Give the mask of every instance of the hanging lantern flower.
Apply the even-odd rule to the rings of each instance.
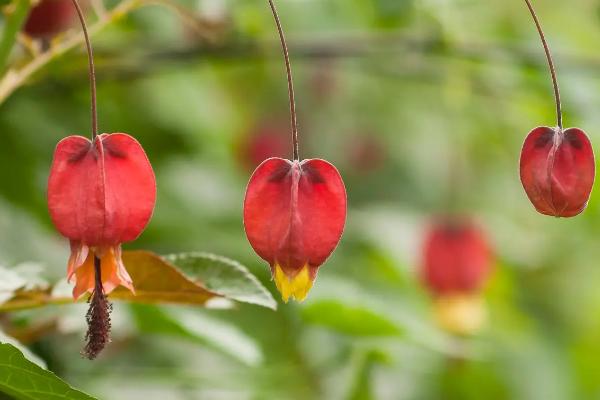
[[[48,205],[51,218],[58,231],[70,240],[71,250],[67,271],[68,280],[75,283],[73,294],[75,301],[88,291],[91,295],[87,319],[89,328],[86,337],[87,343],[83,353],[90,359],[94,359],[110,340],[110,304],[105,296],[120,285],[134,292],[134,285],[121,259],[121,243],[133,241],[140,235],[152,216],[156,197],[156,186],[154,173],[142,147],[134,138],[124,133],[98,134],[95,78],[92,49],[82,11],[77,2],[72,0],[79,17],[86,41],[89,61],[92,108],[92,140],[79,136],[70,136],[60,141],[55,151],[48,182]]]
[[[453,333],[467,334],[477,331],[484,322],[485,316],[481,292],[490,275],[493,260],[492,253],[483,232],[470,220],[455,218],[450,219],[444,218],[431,225],[424,240],[421,273],[422,282],[434,298],[436,318],[442,327]]]
[[[274,280],[285,302],[291,298],[301,301],[305,299],[316,277],[318,270],[337,246],[343,232],[346,216],[346,193],[344,184],[340,175],[336,168],[325,160],[311,159],[300,161],[298,147],[298,136],[292,76],[287,46],[278,15],[273,1],[269,0],[281,40],[287,73],[289,90],[293,148],[293,160],[278,158],[271,158],[263,162],[254,172],[247,187],[244,203],[244,223],[246,234],[250,243],[259,256],[269,263]]]
[[[593,186],[595,175],[595,159],[590,140],[583,130],[576,128],[563,129],[560,93],[553,60],[538,18],[529,0],[525,0],[538,31],[546,54],[554,89],[557,118],[557,127],[537,127],[529,133],[523,146],[520,159],[520,178],[527,195],[537,211],[543,214],[558,217],[572,217],[578,215],[586,208]]]
[[[141,234],[151,217],[155,202],[156,185],[152,168],[140,144],[131,136],[121,133],[97,135],[93,142],[81,136],[68,136],[57,145],[48,183],[48,204],[52,221],[61,234],[71,240],[71,254],[68,265],[68,278],[76,283],[72,296],[77,299],[86,292],[92,293],[96,290],[94,260],[99,259],[101,263],[101,280],[104,293],[108,294],[117,286],[122,285],[134,292],[134,287],[121,259],[121,243],[133,241]]]

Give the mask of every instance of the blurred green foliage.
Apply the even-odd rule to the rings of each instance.
[[[279,0],[278,7],[290,44],[300,115],[301,157],[328,159],[342,171],[349,197],[348,227],[339,247],[321,271],[306,304],[281,304],[277,312],[246,304],[231,310],[115,305],[112,344],[97,362],[87,362],[79,356],[86,310],[78,304],[2,315],[3,326],[21,334],[29,347],[60,377],[100,399],[517,399],[530,400],[589,399],[600,398],[600,295],[599,198],[595,192],[585,213],[568,221],[539,216],[528,202],[518,179],[518,155],[525,136],[534,126],[554,124],[554,108],[548,71],[537,35],[523,1],[485,2],[470,0]],[[286,120],[288,108],[284,70],[273,21],[265,0],[189,0],[180,2],[213,33],[210,38],[193,32],[179,16],[160,6],[144,6],[116,22],[94,37],[98,69],[100,130],[133,134],[144,146],[155,169],[159,186],[156,213],[144,236],[129,246],[165,254],[183,251],[209,251],[242,261],[273,291],[267,266],[255,255],[245,239],[241,215],[244,188],[251,172],[240,158],[239,142],[264,120]],[[85,55],[79,48],[52,62],[0,106],[0,260],[6,267],[29,261],[44,265],[44,276],[55,281],[64,276],[68,245],[51,227],[45,204],[45,186],[54,145],[67,134],[89,134],[89,98]],[[417,279],[423,228],[433,215],[457,212],[476,216],[487,231],[499,261],[486,293],[489,321],[482,334],[472,338],[455,338],[438,329],[431,318],[431,301]],[[594,144],[600,141],[598,56],[600,2],[593,0],[568,1],[535,1],[556,59],[567,125],[585,128]]]

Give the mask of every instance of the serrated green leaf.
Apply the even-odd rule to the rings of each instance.
[[[164,258],[173,264],[183,272],[190,280],[202,282],[207,289],[222,296],[241,302],[259,305],[273,309],[277,309],[277,303],[270,293],[255,276],[250,273],[246,267],[235,261],[224,257],[208,253],[194,252],[169,255]]]
[[[6,343],[12,345],[18,349],[24,356],[28,360],[32,362],[42,368],[47,370],[47,366],[44,360],[43,360],[36,355],[30,350],[16,339],[8,335],[4,332],[0,330],[0,343]]]
[[[132,279],[135,289],[135,294],[123,287],[118,287],[108,296],[112,299],[122,300],[139,303],[167,303],[204,305],[208,300],[219,295],[207,289],[203,283],[189,278],[164,258],[150,251],[123,251],[123,262]]]
[[[354,336],[397,336],[402,334],[402,330],[394,323],[385,317],[366,308],[358,306],[350,306],[342,303],[336,300],[318,300],[310,303],[302,309],[302,314],[307,323],[323,326],[341,333]]]
[[[243,265],[224,257],[206,253],[197,253],[173,255],[166,258],[148,251],[123,251],[123,261],[133,281],[136,293],[134,294],[124,287],[118,287],[108,296],[112,299],[145,304],[163,303],[208,306],[209,302],[220,305],[231,300],[253,304],[275,309],[277,303],[263,285]],[[39,307],[51,304],[68,304],[73,302],[70,292],[70,284],[63,281],[51,288],[38,285],[30,285],[24,279],[9,285],[12,281],[7,274],[4,286],[8,287],[5,302],[2,302],[3,285],[0,283],[0,311],[7,311]],[[86,300],[84,295],[79,301]],[[0,277],[4,270],[0,269]]]
[[[94,398],[82,392],[72,388],[53,373],[43,369],[26,359],[18,349],[10,344],[0,344],[0,392],[7,394],[18,400],[93,400]]]

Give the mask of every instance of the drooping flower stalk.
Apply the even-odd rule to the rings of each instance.
[[[286,70],[288,89],[290,111],[293,153],[293,160],[299,160],[299,152],[298,129],[295,96],[291,65],[288,48],[282,26],[276,7],[273,0],[268,0],[276,25],[282,48]]]
[[[556,107],[557,127],[562,130],[563,126],[560,93],[556,72],[556,70],[549,46],[539,20],[530,0],[524,0],[530,12],[539,35],[546,57],[550,74],[551,76],[554,94],[555,103]]]

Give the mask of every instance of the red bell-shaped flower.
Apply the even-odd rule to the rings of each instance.
[[[538,211],[543,214],[559,217],[574,217],[584,210],[588,202],[594,181],[595,173],[595,164],[593,151],[590,141],[587,136],[582,130],[575,128],[563,130],[558,128],[538,127],[528,134],[523,147],[520,160],[520,175],[523,186],[530,200]]]
[[[40,38],[48,38],[65,31],[71,27],[77,15],[71,0],[42,0],[37,5],[32,8],[22,30],[31,37]]]
[[[490,274],[492,263],[492,253],[484,235],[474,223],[464,220],[453,219],[443,221],[432,226],[426,236],[423,249],[422,279],[426,287],[436,296],[452,294],[466,294],[477,293],[485,283]]]
[[[98,135],[93,142],[81,136],[70,136],[60,141],[56,148],[48,182],[48,206],[53,223],[62,235],[71,240],[71,256],[68,263],[68,278],[76,283],[73,293],[75,300],[85,293],[94,291],[94,255],[101,260],[101,278],[104,291],[107,295],[117,286],[122,285],[133,291],[133,284],[121,260],[121,243],[133,241],[140,235],[151,218],[156,200],[156,184],[153,170],[141,145],[131,136],[121,133]]]
[[[279,158],[272,158],[263,162],[253,173],[247,188],[244,204],[244,222],[246,234],[250,243],[259,256],[270,264],[273,277],[286,303],[290,297],[300,301],[304,300],[313,284],[319,267],[323,264],[338,244],[344,228],[346,216],[346,191],[341,176],[335,167],[326,161],[318,159],[299,161],[291,161]]]
[[[470,335],[479,331],[486,321],[486,312],[481,290],[489,277],[492,265],[492,253],[482,231],[468,219],[456,218],[450,219],[446,218],[432,225],[427,233],[423,248],[423,257],[421,269],[422,280],[425,286],[434,296],[433,309],[435,318],[440,327],[450,333],[461,335]]]

